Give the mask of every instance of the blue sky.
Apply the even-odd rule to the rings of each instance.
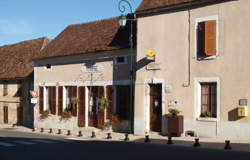
[[[21,41],[33,39],[45,36],[49,38],[53,38],[57,36],[64,28],[70,24],[74,24],[96,20],[120,15],[118,8],[119,0],[0,0],[0,45],[10,44],[15,43]],[[134,10],[137,8],[141,1],[142,0],[129,0]]]

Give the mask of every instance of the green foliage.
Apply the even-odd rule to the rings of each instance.
[[[205,111],[201,113],[200,117],[212,117],[212,113],[208,111]]]
[[[80,99],[76,97],[72,97],[74,98],[71,98],[71,104],[75,105],[80,103]]]
[[[41,113],[40,118],[43,119],[47,118],[49,116],[50,112],[50,110],[48,109],[46,110],[45,110]]]
[[[178,113],[182,112],[177,109],[170,108],[169,110],[168,110],[170,114],[175,115],[173,116],[180,114]]]
[[[99,101],[101,111],[102,110],[103,110],[109,107],[109,102],[108,98],[104,97],[102,97]]]

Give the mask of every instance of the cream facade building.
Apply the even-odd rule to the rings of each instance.
[[[87,127],[104,128],[106,122],[111,121],[114,116],[119,119],[119,123],[112,129],[120,131],[129,131],[129,115],[128,104],[130,79],[129,72],[130,59],[128,47],[128,27],[120,29],[118,22],[118,17],[80,24],[70,25],[44,48],[41,57],[34,59],[35,66],[34,71],[34,82],[35,90],[39,92],[39,100],[35,107],[34,114],[34,128],[73,130],[80,130]],[[109,107],[103,110],[99,102],[103,97],[108,99]],[[78,103],[72,108],[72,100],[76,98]],[[50,112],[48,117],[44,118],[42,115],[47,111]],[[64,117],[70,111],[71,117]]]
[[[211,0],[205,1],[191,0],[173,1],[155,0],[154,3],[147,0],[143,0],[137,11],[138,20],[137,49],[137,62],[145,60],[148,50],[152,50],[155,55],[155,61],[140,67],[137,72],[137,78],[135,88],[135,116],[134,120],[135,124],[134,129],[135,134],[144,134],[147,132],[156,130],[164,134],[167,134],[168,125],[166,116],[169,108],[179,109],[184,117],[184,131],[193,131],[199,136],[204,137],[245,138],[250,139],[250,120],[249,116],[238,116],[238,109],[239,103],[245,104],[250,97],[250,70],[248,66],[250,57],[249,55],[250,31],[249,27],[250,21],[248,17],[249,13],[250,1],[246,0],[228,1],[220,2]],[[160,106],[159,116],[160,122],[154,119],[154,114],[150,111],[152,106]],[[152,97],[157,101],[151,102]]]

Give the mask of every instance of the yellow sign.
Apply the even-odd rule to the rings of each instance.
[[[239,106],[238,109],[238,116],[241,117],[248,117],[248,106]]]
[[[156,56],[155,55],[152,50],[148,50],[147,52],[147,56],[152,57]]]

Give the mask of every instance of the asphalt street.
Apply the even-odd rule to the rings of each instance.
[[[250,153],[246,152],[241,152],[222,150],[218,150],[206,149],[190,147],[182,147],[171,145],[146,144],[140,143],[131,142],[97,141],[87,141],[65,140],[64,137],[57,137],[45,135],[11,131],[4,131],[0,130],[0,160],[12,160],[16,159],[25,160],[48,160],[52,159],[56,160],[87,159],[95,160],[96,159],[109,159],[122,160],[135,159],[140,160],[165,159],[173,159],[178,160],[189,159],[196,160],[194,159],[211,160],[250,160]]]

